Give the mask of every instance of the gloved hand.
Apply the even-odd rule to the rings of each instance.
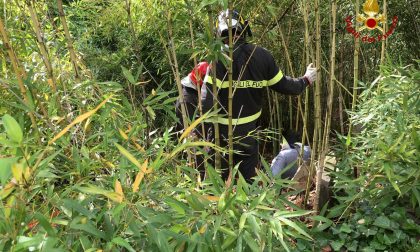
[[[309,83],[310,86],[316,79],[317,71],[315,67],[314,68],[313,63],[310,63],[307,67],[306,71],[304,75],[304,77]]]

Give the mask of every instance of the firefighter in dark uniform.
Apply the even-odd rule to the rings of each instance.
[[[244,178],[250,183],[256,174],[256,168],[259,161],[258,140],[248,134],[257,129],[257,120],[261,115],[263,92],[263,88],[268,87],[283,94],[290,95],[297,95],[302,93],[306,87],[311,85],[316,80],[316,69],[310,63],[304,76],[299,78],[293,78],[283,75],[270,52],[263,48],[246,42],[245,38],[246,34],[251,35],[247,21],[244,21],[237,11],[232,11],[232,29],[234,45],[233,60],[233,107],[232,111],[233,137],[240,139],[234,143],[234,165],[239,164],[239,170]],[[211,71],[216,71],[216,83],[214,83],[210,73],[205,77],[204,82],[206,87],[202,95],[204,111],[209,110],[213,107],[212,85],[217,85],[218,91],[217,98],[221,109],[218,122],[220,130],[220,138],[221,146],[227,148],[228,144],[228,118],[227,114],[228,108],[228,78],[226,66],[220,61],[216,63],[216,69],[211,69]],[[228,9],[220,13],[217,20],[217,34],[223,41],[225,45],[228,44]],[[225,181],[228,177],[229,173],[228,166],[228,157],[226,153],[222,158],[222,176]]]

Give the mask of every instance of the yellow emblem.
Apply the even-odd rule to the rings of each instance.
[[[366,29],[372,30],[377,29],[383,32],[383,27],[379,26],[379,22],[380,23],[384,24],[386,20],[384,15],[380,14],[378,14],[379,12],[379,5],[377,0],[366,0],[366,1],[363,5],[363,12],[366,14],[358,14],[357,17],[357,21],[364,24],[359,29],[359,31]]]

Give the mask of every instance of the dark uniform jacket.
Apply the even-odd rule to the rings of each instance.
[[[259,160],[258,147],[258,141],[253,137],[247,134],[257,128],[257,120],[261,115],[263,92],[263,88],[268,87],[281,93],[295,95],[300,94],[304,90],[308,83],[302,78],[295,79],[285,76],[277,66],[273,57],[266,49],[259,47],[255,45],[242,42],[237,42],[234,49],[233,58],[233,105],[232,124],[234,125],[233,136],[240,138],[239,142],[235,141],[233,148],[235,152],[233,158],[234,165],[239,164],[239,170],[244,178],[250,183],[253,176],[257,175],[255,170],[258,165]],[[228,79],[227,70],[221,61],[216,63],[216,81],[213,81],[211,73],[206,76],[204,80],[206,87],[202,89],[203,111],[205,112],[211,109],[213,105],[212,85],[217,85],[218,89],[218,108],[221,108],[220,115],[218,119],[220,136],[219,137],[221,147],[228,147],[228,119],[227,115],[228,107],[228,88],[229,84]],[[227,156],[223,155],[221,161],[222,175],[223,179],[227,179],[229,174]],[[209,134],[211,139],[215,139],[213,135]]]
[[[252,44],[242,43],[235,47],[233,55],[233,120],[232,125],[239,125],[253,123],[256,127],[256,121],[261,114],[263,92],[263,88],[268,87],[283,94],[296,95],[302,93],[308,84],[304,78],[292,78],[283,75],[282,71],[278,68],[272,55],[265,49]],[[216,65],[216,84],[219,89],[218,94],[219,108],[222,107],[221,113],[222,117],[218,122],[227,126],[228,96],[228,80],[227,69],[220,60]],[[203,100],[204,111],[208,110],[213,106],[212,89],[213,81],[210,73],[204,80],[207,87],[207,93],[203,95]]]

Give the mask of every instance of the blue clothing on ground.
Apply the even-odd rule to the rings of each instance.
[[[281,178],[285,179],[289,179],[293,178],[298,168],[298,158],[300,153],[301,147],[301,143],[295,143],[293,148],[289,147],[281,150],[280,152],[272,162],[271,166],[272,174],[275,176],[283,171]],[[303,157],[303,161],[307,161],[310,159],[311,151],[310,146],[304,146]]]

